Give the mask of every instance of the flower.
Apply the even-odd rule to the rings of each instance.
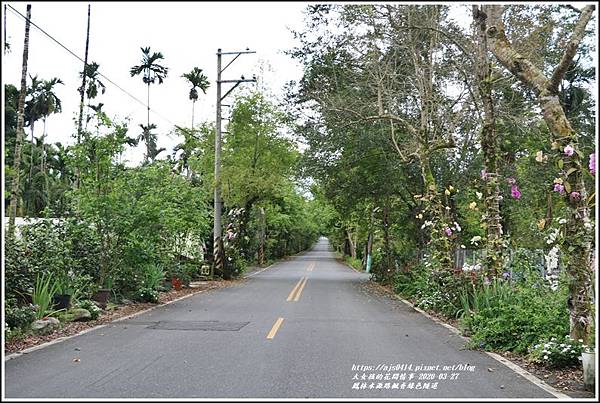
[[[447,226],[444,230],[444,231],[447,236],[451,236],[452,234],[452,230],[448,227]]]
[[[574,148],[570,145],[567,145],[564,149],[564,151],[565,155],[570,156],[572,156],[574,152]]]
[[[517,185],[512,185],[511,190],[511,196],[516,199],[518,199],[521,197],[521,193],[518,188]]]
[[[559,183],[555,183],[554,186],[553,190],[556,192],[560,192],[558,193],[563,194],[565,193],[564,187],[563,185]]]
[[[458,223],[456,222],[454,222],[454,227],[456,231],[461,232],[462,230],[462,229]]]
[[[446,195],[450,195],[451,194],[450,190],[446,189],[445,192]]]
[[[420,213],[415,217],[418,219],[422,219],[423,217],[424,216]]]
[[[483,193],[479,192],[476,192],[476,195],[479,200],[481,200],[483,196]]]
[[[539,150],[536,154],[535,160],[540,163],[547,161],[547,159],[548,157],[543,155],[543,151]]]
[[[574,191],[570,193],[570,198],[574,200],[579,200],[581,197],[580,193],[576,191]]]
[[[562,178],[555,178],[554,181],[554,183],[560,184],[564,183],[563,182]]]
[[[492,283],[491,282],[489,278],[487,277],[485,277],[483,283],[484,285],[488,285]]]
[[[482,170],[481,171],[481,175],[482,179],[487,179],[488,175],[487,171],[484,169]]]
[[[482,237],[480,236],[475,236],[470,240],[471,244],[474,244],[480,241],[481,241]]]
[[[473,210],[476,209],[477,205],[477,203],[476,202],[472,202],[469,204],[469,208]]]
[[[510,177],[506,179],[509,184],[513,185],[517,182],[516,181],[514,177]]]
[[[596,162],[595,157],[595,153],[591,153],[589,157],[589,169],[591,174],[595,176]]]
[[[503,276],[504,280],[506,280],[510,278],[510,273],[508,272],[504,272],[502,276]]]

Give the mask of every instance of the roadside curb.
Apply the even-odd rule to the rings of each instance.
[[[573,400],[572,397],[556,389],[518,365],[507,359],[495,353],[486,351],[481,351],[497,361],[503,364],[516,373],[547,392],[560,399],[569,400]],[[423,310],[417,307],[412,303],[404,299],[374,281],[373,283],[387,294],[391,294],[396,299],[402,302],[429,319],[451,331],[465,341],[471,341],[469,337],[462,335],[459,329],[434,317]],[[353,270],[356,270],[344,261],[340,262]]]
[[[73,335],[60,337],[50,341],[34,346],[28,348],[18,352],[12,353],[4,357],[4,362],[14,359],[32,352],[72,338],[80,336],[89,332],[103,328],[108,326],[112,323],[123,321],[151,311],[158,308],[165,306],[202,293],[208,291],[219,288],[220,287],[211,287],[206,289],[197,291],[172,300],[129,315],[115,319],[109,322],[86,329]]]

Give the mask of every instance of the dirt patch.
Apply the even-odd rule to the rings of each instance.
[[[552,368],[536,363],[528,361],[525,356],[515,353],[509,352],[493,351],[526,370],[549,385],[569,396],[575,398],[595,398],[595,392],[586,390],[583,383],[583,370],[581,366],[565,368]],[[394,291],[390,285],[383,285],[370,281],[363,284],[365,289],[375,295],[382,296],[386,296],[397,301]],[[460,329],[458,320],[445,317],[433,311],[429,311],[423,310],[433,317],[458,329]]]
[[[159,303],[136,303],[124,305],[119,305],[110,310],[106,310],[95,320],[84,322],[72,322],[61,324],[61,328],[50,334],[42,336],[30,335],[20,339],[15,340],[11,340],[5,343],[5,354],[10,354],[54,340],[59,338],[71,336],[93,327],[111,322],[117,319],[128,316],[153,307],[159,306],[182,297],[204,291],[220,288],[239,283],[239,281],[236,280],[232,281],[208,281],[199,283],[196,287],[188,287],[177,290],[173,290],[159,293]]]

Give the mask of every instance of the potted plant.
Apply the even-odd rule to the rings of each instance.
[[[65,309],[65,310],[69,308],[71,304],[71,299],[74,291],[71,285],[70,278],[66,275],[62,274],[56,278],[56,287],[52,302],[55,308],[59,310]]]
[[[588,390],[594,390],[595,384],[595,342],[594,337],[596,333],[592,332],[592,336],[589,343],[589,346],[584,346],[584,350],[582,352],[581,358],[583,369],[583,373],[584,387]]]
[[[99,290],[92,295],[92,300],[98,303],[98,304],[102,309],[106,308],[111,292],[113,285],[113,281],[112,277],[107,277],[103,284],[103,288],[97,289]]]

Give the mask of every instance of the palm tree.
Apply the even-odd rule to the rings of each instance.
[[[99,89],[103,95],[106,90],[105,84],[99,79],[100,75],[99,70],[99,64],[95,62],[86,65],[83,72],[80,72],[80,78],[83,79],[84,73],[87,84],[87,86],[85,90],[85,94],[88,100],[88,107],[92,107],[90,101],[98,95]],[[89,124],[90,117],[88,116],[86,120],[86,126],[88,122]]]
[[[146,148],[146,153],[144,157],[144,164],[150,160],[154,160],[158,154],[165,150],[164,148],[157,149],[157,134],[151,131],[157,128],[156,124],[151,124],[147,126],[141,124],[139,125],[142,129],[142,133],[138,136],[137,141],[144,141]]]
[[[198,92],[196,88],[200,88],[205,95],[206,91],[210,85],[207,77],[202,73],[202,69],[197,68],[199,67],[194,67],[190,72],[182,75],[182,77],[187,79],[192,86],[190,90],[189,99],[192,100],[192,122],[191,127],[193,130],[194,124],[194,107],[195,103],[198,99]]]
[[[185,170],[187,179],[191,180],[193,172],[190,166],[190,160],[199,146],[199,140],[195,135],[193,129],[191,130],[176,126],[176,131],[184,136],[184,141],[181,143],[176,145],[173,150],[173,158],[175,162],[175,166],[176,172],[181,173]],[[176,156],[177,152],[182,151],[178,159]]]
[[[168,68],[157,63],[157,61],[164,58],[161,52],[155,52],[150,56],[150,47],[145,48],[141,48],[143,54],[142,61],[140,65],[133,66],[130,70],[131,77],[143,73],[143,81],[148,87],[148,95],[147,108],[148,112],[147,127],[150,127],[149,116],[150,109],[149,104],[149,98],[150,84],[155,82],[158,78],[158,83],[162,84],[165,77],[167,76]]]
[[[62,112],[62,105],[61,101],[54,92],[54,87],[58,84],[64,84],[60,79],[55,77],[50,80],[44,80],[42,83],[41,90],[39,96],[39,104],[41,115],[43,122],[43,132],[41,140],[42,152],[42,161],[41,170],[43,174],[45,170],[45,150],[44,141],[46,134],[46,121],[49,116],[54,113],[58,113]]]
[[[27,16],[25,24],[24,45],[22,63],[21,86],[18,103],[16,136],[15,145],[14,164],[13,166],[14,176],[11,188],[11,195],[9,207],[9,228],[8,230],[10,239],[14,237],[15,221],[19,196],[20,178],[21,147],[23,142],[24,110],[24,103],[26,92],[26,81],[28,57],[29,45],[29,39],[31,15],[31,5],[27,4]]]

